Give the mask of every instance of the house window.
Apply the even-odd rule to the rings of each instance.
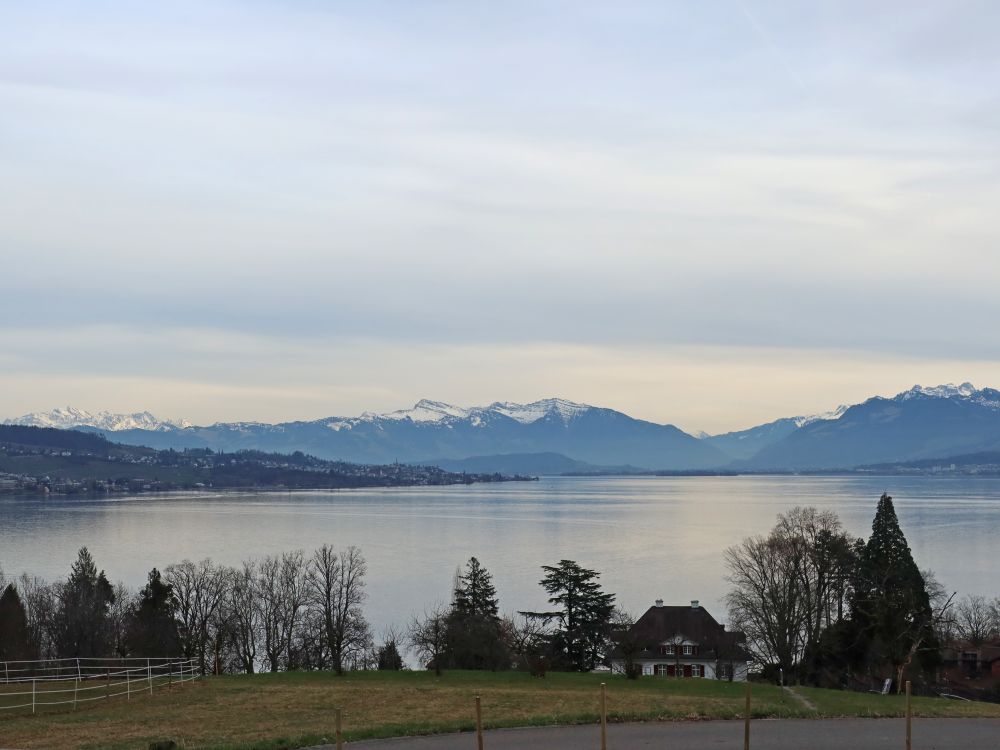
[[[661,655],[672,655],[675,653],[675,649],[673,645],[669,644],[670,645],[661,645],[659,650]]]
[[[702,669],[703,669],[701,665],[692,665],[692,677],[703,677]]]
[[[686,655],[692,655],[693,653],[693,646],[686,643],[683,647],[683,654]]]
[[[668,673],[668,665],[664,664],[656,664],[654,667],[654,675],[659,676],[666,676]]]

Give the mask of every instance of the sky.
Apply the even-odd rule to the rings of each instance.
[[[93,410],[138,411],[195,421],[308,419],[408,407],[422,397],[468,405],[559,396],[694,430],[719,432],[947,381],[1000,386],[1000,45],[996,44],[1000,5],[994,2],[582,2],[293,2],[40,2],[3,4],[0,24],[0,418],[67,405]]]

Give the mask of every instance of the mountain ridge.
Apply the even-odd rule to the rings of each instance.
[[[477,456],[538,453],[559,453],[577,461],[600,466],[629,464],[659,469],[707,468],[726,464],[730,457],[673,426],[636,419],[621,412],[558,398],[549,398],[525,404],[498,400],[487,406],[461,407],[428,399],[419,400],[412,408],[382,413],[365,412],[355,417],[332,416],[316,420],[270,424],[258,422],[217,423],[203,426],[148,422],[138,429],[127,420],[91,419],[78,415],[73,429],[95,432],[113,431],[115,440],[157,448],[209,448],[228,451],[250,449],[286,452],[302,451],[319,457],[358,462],[426,462],[436,460],[457,460]],[[13,422],[32,423],[51,421],[49,415],[26,415]]]
[[[464,407],[424,398],[409,409],[270,424],[263,422],[219,422],[202,427],[183,420],[162,420],[145,411],[131,414],[92,413],[68,407],[3,422],[114,433],[116,440],[158,448],[197,448],[302,451],[323,457],[362,462],[429,462],[495,457],[498,464],[510,462],[502,456],[557,453],[569,460],[600,466],[641,466],[652,470],[739,468],[751,470],[791,470],[845,468],[874,463],[932,458],[952,454],[990,450],[1000,445],[1000,391],[964,383],[926,387],[918,385],[889,397],[873,396],[863,402],[808,416],[785,417],[746,429],[715,435],[693,436],[670,424],[659,424],[610,409],[552,397],[524,404],[497,400],[487,406]]]

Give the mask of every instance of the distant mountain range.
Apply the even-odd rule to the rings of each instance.
[[[763,447],[740,465],[757,469],[775,469],[845,468],[868,464],[914,461],[996,450],[1000,447],[1000,391],[989,388],[978,390],[968,383],[959,386],[915,387],[892,398],[875,397],[845,409],[838,419],[813,421],[798,428],[779,440]]]
[[[876,397],[823,414],[783,418],[742,431],[695,437],[670,424],[656,424],[612,410],[554,398],[527,404],[497,402],[488,406],[466,408],[424,399],[408,410],[274,424],[255,422],[218,423],[207,426],[159,419],[147,412],[123,415],[104,412],[93,414],[69,408],[8,420],[4,423],[108,433],[118,442],[155,448],[208,448],[225,451],[248,449],[286,453],[300,451],[322,458],[364,463],[436,463],[453,471],[495,471],[544,474],[641,468],[652,470],[823,470],[939,458],[1000,449],[1000,391],[963,384],[926,388],[918,386],[890,398]]]

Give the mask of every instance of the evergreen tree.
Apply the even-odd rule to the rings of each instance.
[[[84,546],[79,552],[77,561],[73,564],[69,578],[60,588],[54,622],[56,651],[60,657],[84,657],[105,656],[109,654],[109,609],[114,599],[113,588],[102,571],[98,572],[92,556]]]
[[[550,594],[548,601],[560,609],[547,612],[522,612],[525,616],[548,624],[555,621],[556,627],[549,637],[553,657],[564,662],[569,669],[577,671],[591,671],[603,656],[609,645],[610,620],[614,607],[615,594],[603,593],[597,580],[601,574],[578,565],[575,561],[563,559],[557,566],[541,566],[546,575],[539,584]]]
[[[492,576],[476,558],[472,557],[466,565],[465,573],[456,572],[451,609],[448,614],[447,653],[445,657],[449,667],[460,669],[505,669],[510,666],[511,656],[500,621],[499,606]]]
[[[498,609],[498,600],[491,574],[473,556],[468,562],[464,573],[457,576],[452,607],[448,618],[447,659],[450,666],[463,669],[487,669],[494,670],[506,668],[510,663],[510,652],[504,640]]]
[[[180,646],[176,615],[177,602],[172,585],[163,581],[161,573],[154,567],[149,574],[147,585],[141,590],[136,607],[132,615],[127,639],[130,653],[135,656],[158,657],[168,657],[180,654]]]
[[[866,644],[869,665],[890,664],[900,687],[905,669],[917,655],[922,666],[929,670],[935,666],[939,649],[933,626],[933,613],[925,581],[913,558],[905,536],[900,528],[891,497],[884,493],[879,501],[872,527],[872,534],[860,552],[854,585],[853,620],[862,640]]]
[[[393,638],[390,638],[378,648],[377,655],[377,669],[381,670],[398,671],[403,669],[403,661],[398,649],[397,641]]]
[[[0,661],[7,661],[26,660],[31,658],[31,649],[30,645],[26,610],[14,585],[9,583],[4,589],[0,599]]]
[[[471,557],[467,564],[465,573],[458,576],[458,582],[453,595],[453,608],[457,614],[464,616],[471,616],[498,620],[498,600],[492,580],[492,576],[481,564],[476,557]]]

